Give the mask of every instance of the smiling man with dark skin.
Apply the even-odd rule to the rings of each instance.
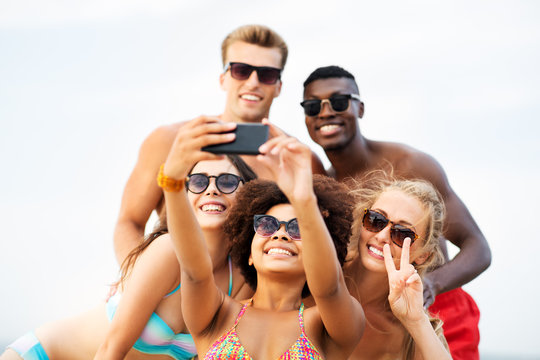
[[[464,204],[451,188],[444,170],[434,158],[422,152],[403,144],[370,140],[361,135],[358,119],[364,116],[364,104],[360,99],[358,87],[352,74],[337,66],[329,66],[315,70],[304,83],[304,99],[302,103],[306,116],[305,121],[311,139],[323,148],[332,166],[327,172],[339,181],[346,181],[351,178],[361,176],[375,170],[393,171],[394,176],[410,179],[420,178],[431,182],[441,194],[446,204],[447,214],[444,234],[446,239],[440,239],[446,258],[446,263],[424,277],[424,301],[432,313],[438,314],[445,323],[444,332],[454,359],[479,359],[478,346],[479,338],[478,327],[479,313],[473,299],[460,288],[483,272],[491,263],[491,254],[487,241]],[[449,240],[461,250],[451,261],[448,257],[445,240]]]
[[[259,123],[268,116],[273,101],[280,93],[282,84],[281,73],[287,60],[288,48],[281,36],[268,27],[260,25],[246,25],[233,30],[222,42],[222,55],[223,71],[219,78],[221,88],[226,94],[226,101],[223,113],[218,116],[200,116],[210,121],[217,121],[243,123]],[[116,258],[120,264],[130,251],[141,243],[148,218],[154,209],[161,216],[163,209],[163,191],[157,186],[156,179],[160,165],[164,162],[178,132],[186,122],[185,121],[159,127],[147,137],[140,148],[138,160],[126,184],[114,236],[114,242]],[[252,167],[259,177],[265,178],[267,174],[253,156],[241,156]],[[320,160],[313,154],[313,172],[323,173],[324,169]]]

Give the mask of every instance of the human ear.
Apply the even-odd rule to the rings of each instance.
[[[364,103],[360,101],[359,107],[358,110],[358,118],[363,118],[364,112]]]
[[[414,263],[418,265],[420,265],[426,262],[429,258],[431,254],[430,253],[426,251],[416,258],[415,257]]]
[[[248,259],[248,265],[251,266],[253,265],[253,259],[251,255],[250,255]]]
[[[225,91],[226,91],[225,82],[225,73],[221,73],[219,78],[220,88]]]
[[[274,98],[279,96],[281,91],[282,83],[282,81],[280,80],[278,80],[278,84],[276,86],[274,93]]]

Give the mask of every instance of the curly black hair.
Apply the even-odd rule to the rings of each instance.
[[[255,233],[253,225],[253,217],[257,214],[264,214],[275,205],[289,203],[288,199],[274,182],[263,180],[254,180],[243,186],[237,195],[236,202],[230,210],[224,225],[224,233],[232,243],[231,256],[234,263],[240,270],[249,286],[255,290],[257,286],[257,273],[254,267],[247,264],[251,253],[251,244]],[[354,199],[349,195],[347,187],[333,179],[322,175],[314,175],[313,186],[320,211],[334,243],[339,262],[343,265],[347,252],[347,248],[351,232],[351,226],[353,218]],[[303,297],[309,295],[309,290],[306,284],[302,292]]]

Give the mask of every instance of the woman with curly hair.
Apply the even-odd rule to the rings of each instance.
[[[257,159],[271,174],[273,182],[256,180],[239,191],[236,204],[230,212],[224,232],[232,239],[233,259],[255,291],[249,300],[239,302],[228,296],[216,285],[210,256],[192,209],[184,192],[165,191],[167,214],[176,214],[168,219],[169,230],[182,271],[182,309],[186,323],[194,340],[200,359],[346,359],[362,335],[364,324],[364,316],[360,304],[349,294],[341,268],[346,252],[350,229],[352,204],[347,200],[345,188],[331,179],[313,178],[311,167],[311,150],[295,139],[281,135],[273,138],[261,147]],[[206,127],[214,132],[177,140],[163,168],[164,175],[174,182],[185,178],[193,164],[202,159],[214,159],[216,155],[201,151],[201,147],[234,140],[234,135],[218,133],[232,129],[235,125],[207,122]],[[304,309],[302,298],[310,292],[316,306]]]
[[[438,239],[442,234],[445,209],[440,196],[431,184],[424,181],[394,180],[377,173],[359,184],[354,192],[357,198],[354,214],[353,232],[350,245],[349,260],[345,267],[350,292],[362,303],[366,317],[365,333],[350,359],[451,359],[442,331],[442,325],[438,319],[432,319],[423,307],[423,290],[421,278],[426,272],[443,261]]]
[[[133,250],[123,263],[117,293],[106,302],[85,313],[78,316],[44,325],[20,338],[10,346],[0,358],[4,360],[22,359],[26,360],[85,359],[154,359],[158,360],[173,359],[190,359],[196,356],[196,349],[182,316],[180,288],[184,281],[167,229],[166,220],[161,218],[160,224],[141,245]],[[229,255],[230,243],[225,240],[222,227],[228,212],[234,203],[237,190],[256,177],[252,170],[237,156],[230,156],[223,159],[194,162],[189,170],[189,185],[183,192],[198,224],[201,238],[209,250],[210,270],[216,282],[216,287],[231,296],[243,299],[253,291],[246,284],[238,268],[233,266]],[[185,125],[191,129],[181,132],[187,136],[198,129],[191,124]]]

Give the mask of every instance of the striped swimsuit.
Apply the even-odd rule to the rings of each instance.
[[[204,357],[204,360],[235,359],[240,359],[251,360],[251,358],[241,343],[236,331],[237,326],[246,309],[251,303],[251,301],[244,305],[238,315],[232,328],[218,339],[210,348]],[[304,307],[303,303],[299,310],[299,315],[298,315],[301,333],[299,337],[296,341],[285,353],[280,356],[278,360],[316,360],[323,359],[319,352],[305,334],[303,314]]]

